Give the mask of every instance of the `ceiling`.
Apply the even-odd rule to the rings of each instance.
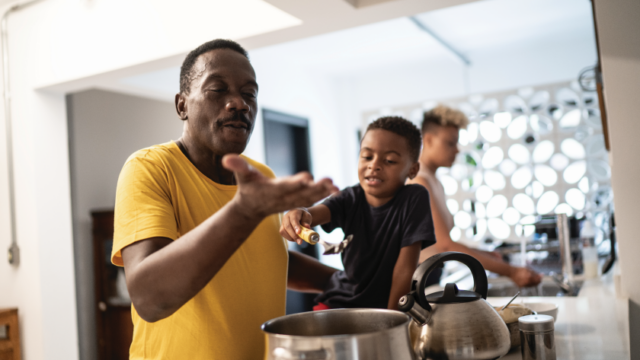
[[[43,80],[37,89],[52,93],[65,94],[96,88],[155,98],[166,99],[167,94],[148,88],[137,88],[119,80],[125,78],[179,66],[190,49],[194,48],[193,41],[202,37],[209,39],[223,37],[235,40],[250,50],[350,28],[480,0],[359,0],[355,2],[342,0],[242,0],[243,7],[252,6],[247,12],[254,13],[259,9],[270,7],[298,21],[298,25],[278,27],[251,34],[231,33],[227,30],[253,28],[256,22],[260,23],[273,18],[268,15],[257,19],[251,16],[242,17],[226,28],[220,29],[220,23],[231,21],[228,17],[220,21],[214,19],[238,7],[237,1],[231,2],[223,0],[208,1],[205,6],[200,0],[190,0],[178,2],[174,0],[137,0],[137,13],[122,12],[124,0],[64,0],[74,10],[81,8],[98,9],[99,17],[108,18],[110,11],[117,20],[125,17],[128,21],[123,31],[120,26],[114,28],[115,32],[131,31],[130,36],[125,36],[126,44],[119,47],[115,44],[109,54],[110,58],[97,56],[103,65],[101,71],[91,71],[97,67],[92,65],[87,71],[77,71],[75,66],[82,66],[87,62],[75,61],[74,65],[64,61],[60,64],[73,73],[56,79]],[[151,12],[156,8],[169,9],[176,8],[178,13],[196,14],[199,18],[208,14],[215,14],[211,28],[200,29],[200,25],[207,25],[206,21],[198,24],[184,23],[185,16],[178,16],[168,20],[156,21],[157,16],[152,18],[154,29],[148,27],[136,28],[135,18],[145,9]],[[85,9],[74,15],[78,18],[75,22],[90,22],[92,12]],[[135,41],[140,37],[152,37],[156,43],[142,47],[138,46],[142,41]],[[67,37],[88,36],[92,35],[77,31],[66,34]],[[108,60],[113,57],[125,59],[120,63]],[[64,52],[58,52],[61,59],[65,59]],[[213,10],[203,11],[203,6],[208,9],[213,6]],[[94,55],[97,51],[82,52]],[[257,5],[246,5],[247,1]],[[184,36],[175,36],[176,32]],[[83,6],[76,6],[79,1]],[[197,44],[205,41],[200,39]]]
[[[503,50],[514,45],[539,46],[559,38],[570,42],[577,34],[592,33],[591,0],[482,0],[439,9],[417,14],[416,18],[453,47],[473,61],[475,52],[491,49]],[[250,50],[250,57],[257,58],[273,57],[292,59],[314,71],[337,76],[355,74],[359,72],[383,71],[392,67],[438,59],[460,62],[457,57],[429,34],[421,30],[406,16],[393,19],[355,27]],[[173,66],[121,78],[105,87],[115,90],[171,101],[178,89],[179,66]],[[302,9],[290,8],[294,16],[305,17],[310,14],[301,14]],[[268,1],[277,6],[279,1]],[[312,7],[304,11],[314,11]],[[254,39],[246,42],[252,44]]]
[[[589,33],[593,31],[590,0],[486,0],[419,14],[415,17],[459,51],[468,56],[473,63],[473,51],[510,47],[515,44],[528,44],[532,46],[552,38],[570,38],[576,34]],[[281,57],[292,56],[304,63],[332,72],[350,73],[367,68],[397,65],[407,62],[416,62],[446,56],[457,59],[454,55],[431,36],[421,30],[406,17],[396,19],[327,34],[257,50],[257,52],[278,52]]]

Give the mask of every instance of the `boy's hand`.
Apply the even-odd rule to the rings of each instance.
[[[290,211],[286,213],[283,217],[281,226],[280,231],[281,236],[290,241],[294,241],[298,244],[301,245],[303,241],[298,235],[301,231],[301,225],[310,229],[312,221],[312,216],[306,209],[302,208],[298,208]]]
[[[512,272],[510,277],[518,287],[526,287],[535,286],[539,284],[542,279],[541,275],[530,269],[521,267],[516,267]]]

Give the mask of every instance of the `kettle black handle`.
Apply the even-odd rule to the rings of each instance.
[[[488,282],[484,267],[478,260],[471,256],[460,252],[444,252],[436,255],[429,258],[419,265],[413,275],[412,280],[411,290],[416,292],[419,304],[424,307],[429,306],[425,292],[426,284],[429,274],[438,267],[442,266],[445,261],[459,261],[468,267],[471,271],[474,281],[474,287],[473,291],[477,293],[485,300],[488,292]]]

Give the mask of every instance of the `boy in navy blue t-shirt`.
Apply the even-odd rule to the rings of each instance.
[[[419,185],[404,185],[407,178],[412,179],[417,175],[419,168],[418,158],[421,144],[421,134],[415,125],[400,117],[383,117],[370,124],[362,140],[358,168],[359,184],[345,189],[321,203],[308,209],[295,209],[284,215],[280,232],[289,241],[303,242],[298,236],[302,226],[309,227],[320,225],[329,233],[340,226],[346,235],[353,234],[353,240],[341,255],[345,270],[333,274],[323,293],[316,298],[319,303],[317,309],[328,308],[363,307],[396,309],[399,298],[409,292],[411,278],[418,264],[420,250],[435,243],[434,227],[432,222],[428,190]]]

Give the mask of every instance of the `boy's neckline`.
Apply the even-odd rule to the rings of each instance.
[[[357,184],[360,188],[365,199],[365,201],[372,211],[376,211],[377,212],[383,210],[384,210],[388,207],[393,203],[400,192],[402,189],[411,184],[406,184],[400,187],[393,196],[387,201],[381,205],[377,206],[375,206],[371,205],[371,204],[367,198],[367,194],[366,193],[360,184]]]

